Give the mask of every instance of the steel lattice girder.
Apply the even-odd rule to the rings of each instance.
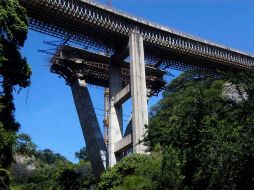
[[[62,77],[66,79],[67,83],[71,80],[73,76],[83,79],[89,84],[108,88],[109,86],[110,57],[101,54],[97,54],[73,47],[66,45],[59,50],[51,61],[51,72],[61,75]],[[163,79],[165,72],[157,68],[146,66],[146,79],[148,91],[148,96],[152,96],[156,95],[165,88],[166,83]],[[123,61],[117,65],[121,68],[123,83],[123,87],[130,83],[130,75],[129,70],[130,64]]]
[[[168,67],[174,67],[183,70],[193,70],[199,72],[205,72],[215,73],[219,70],[226,71],[251,70],[254,63],[254,57],[245,53],[193,37],[150,22],[124,13],[106,6],[86,0],[20,0],[21,4],[26,8],[30,19],[30,27],[35,30],[55,36],[63,38],[70,38],[70,40],[98,51],[114,53],[118,46],[127,40],[130,33],[135,30],[141,33],[144,38],[146,61],[151,64],[157,64],[159,60],[161,65]]]

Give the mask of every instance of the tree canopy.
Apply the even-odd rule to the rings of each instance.
[[[165,151],[169,146],[180,152],[181,158],[181,162],[185,163],[181,169],[181,174],[185,175],[184,185],[189,189],[201,190],[208,189],[237,189],[241,190],[254,189],[254,184],[253,180],[254,174],[254,132],[254,104],[253,100],[254,85],[253,74],[248,73],[244,73],[237,75],[225,75],[224,80],[214,79],[202,77],[197,77],[194,75],[185,73],[173,81],[167,88],[160,103],[152,109],[150,123],[148,130],[148,134],[145,141],[152,150],[159,143]],[[227,88],[231,88],[228,91],[225,84],[229,84]],[[243,93],[247,94],[247,98],[243,96]]]
[[[20,6],[18,0],[1,0],[0,3],[0,86],[1,84],[0,91],[0,168],[4,168],[6,169],[10,167],[12,160],[12,146],[15,141],[15,137],[16,133],[20,127],[20,124],[16,121],[14,116],[15,108],[13,101],[13,91],[16,87],[20,88],[24,88],[30,85],[30,80],[31,70],[26,60],[20,53],[20,47],[23,46],[27,36],[28,28],[28,24],[25,9]],[[1,171],[0,178],[3,173]],[[0,182],[0,185],[5,185]]]
[[[0,71],[0,82],[1,86],[0,93],[0,129],[2,133],[8,136],[8,138],[3,138],[2,135],[0,136],[3,143],[1,147],[0,154],[0,167],[6,167],[10,166],[12,154],[12,144],[15,142],[13,137],[20,127],[19,123],[15,119],[14,115],[15,107],[13,101],[13,91],[16,86],[20,88],[24,88],[30,85],[30,80],[31,70],[25,59],[21,55],[19,51],[21,46],[23,46],[27,36],[28,26],[25,9],[20,6],[18,0],[4,0],[0,2]]]
[[[254,189],[254,118],[254,98],[254,78],[252,73],[239,73],[238,75],[224,74],[222,78],[218,79],[206,77],[202,77],[192,74],[184,73],[171,82],[164,93],[161,101],[153,107],[150,113],[150,119],[144,143],[148,146],[151,153],[150,155],[133,155],[125,158],[115,166],[109,169],[103,174],[102,179],[98,186],[99,190],[110,189],[141,189],[164,190],[245,190]]]
[[[91,189],[95,184],[95,180],[92,173],[92,169],[91,165],[89,161],[82,160],[76,164],[72,163],[59,153],[55,153],[49,149],[42,150],[38,150],[36,145],[32,141],[32,140],[28,134],[19,134],[16,140],[14,147],[15,160],[9,172],[6,170],[0,170],[0,172],[3,176],[0,180],[4,180],[5,184],[11,184],[11,189],[26,190],[47,190],[51,189],[60,190],[79,190]],[[10,172],[11,176],[11,180],[7,177]]]
[[[81,148],[78,152],[75,152],[75,157],[79,159],[79,160],[83,160],[88,161],[89,160],[88,155],[88,151],[86,147]]]

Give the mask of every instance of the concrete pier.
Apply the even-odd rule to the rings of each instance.
[[[108,167],[112,167],[125,156],[133,153],[145,153],[146,147],[138,143],[142,139],[145,133],[144,126],[148,123],[147,96],[151,96],[155,95],[164,88],[165,83],[163,79],[165,72],[148,65],[145,68],[143,40],[140,34],[135,32],[129,35],[129,39],[119,44],[112,56],[106,55],[98,54],[74,47],[66,45],[59,49],[52,62],[51,71],[63,77],[72,90],[74,100],[82,129],[88,151],[88,156],[91,161],[95,178],[99,180],[101,173]],[[109,88],[110,93],[105,102],[107,106],[104,113],[108,131],[107,132],[104,140],[96,115],[86,83],[89,84]],[[128,126],[123,134],[123,105],[130,97],[132,100],[132,113],[127,125]],[[130,63],[126,58],[130,57]],[[104,97],[95,97],[99,99]]]
[[[112,65],[110,69],[110,79],[109,83],[110,95],[110,104],[109,125],[109,152],[108,150],[109,156],[109,165],[110,167],[114,165],[119,161],[119,157],[115,152],[115,143],[121,140],[122,138],[123,122],[122,109],[122,105],[119,105],[115,106],[115,99],[117,94],[122,88],[122,77],[120,68],[117,67],[112,64]]]
[[[144,145],[140,144],[140,140],[142,140],[145,134],[145,127],[148,123],[147,97],[146,78],[144,52],[143,39],[141,35],[136,32],[132,32],[129,38],[129,43],[127,47],[123,47],[119,52],[126,52],[126,48],[129,50],[130,60],[130,83],[123,88],[122,83],[121,70],[117,67],[117,63],[112,63],[110,70],[110,85],[109,83],[111,98],[110,123],[109,152],[109,166],[112,167],[130,150],[134,153],[139,153],[144,154],[147,148]],[[123,135],[122,124],[122,104],[130,98],[132,98],[132,121],[130,133],[125,136]],[[113,60],[124,61],[121,59],[119,59],[120,56],[113,56],[113,58],[118,58]]]
[[[145,128],[144,126],[148,124],[148,117],[147,96],[146,79],[145,68],[144,51],[143,40],[142,35],[134,31],[130,36],[129,42],[130,54],[130,70],[131,86],[132,108],[132,125],[133,147],[133,153],[145,153],[146,147],[138,142],[142,140],[145,134]]]
[[[90,96],[89,92],[86,86],[85,81],[81,81],[75,77],[71,80],[70,87],[71,85],[71,87],[74,100],[76,108],[82,129],[88,151],[88,155],[92,165],[94,175],[97,180],[99,180],[101,173],[105,170],[106,166],[106,159],[107,151],[101,131],[99,126],[92,102]]]

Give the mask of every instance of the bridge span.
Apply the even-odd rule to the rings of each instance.
[[[254,56],[240,51],[236,50],[174,30],[128,14],[107,6],[88,0],[18,0],[26,8],[29,18],[29,25],[31,29],[81,45],[84,49],[68,46],[60,47],[51,61],[51,71],[64,77],[71,88],[91,161],[95,176],[98,180],[100,175],[105,168],[113,165],[129,152],[138,153],[146,153],[146,147],[139,143],[145,133],[145,127],[148,123],[147,101],[149,96],[155,95],[164,88],[165,84],[163,77],[167,68],[172,68],[184,71],[189,71],[207,75],[220,75],[220,71],[236,73],[243,70],[253,71]],[[104,141],[87,87],[87,83],[109,88],[110,95],[109,106],[109,119],[108,123],[109,133],[109,143],[107,147]],[[132,100],[132,117],[128,126],[128,133],[123,133],[122,103],[131,98]]]
[[[108,6],[96,3],[90,0],[20,0],[21,4],[26,8],[30,19],[30,27],[35,30],[65,39],[70,38],[70,40],[81,44],[86,47],[94,50],[106,52],[110,51],[111,54],[116,54],[121,50],[121,46],[128,41],[129,34],[134,30],[142,34],[144,39],[145,55],[147,64],[152,64],[156,66],[162,66],[171,67],[182,70],[195,70],[199,72],[210,70],[216,73],[216,69],[224,70],[230,69],[250,69],[254,62],[253,56],[237,50],[232,49],[180,32],[174,30],[122,12]]]

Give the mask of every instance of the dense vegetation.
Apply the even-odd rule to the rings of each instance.
[[[14,147],[14,156],[15,160],[10,170],[10,173],[12,177],[11,181],[11,189],[18,190],[48,190],[52,189],[57,190],[83,190],[92,188],[96,184],[92,174],[91,163],[87,160],[80,159],[79,164],[74,164],[70,162],[64,157],[57,153],[53,153],[50,149],[41,150],[37,150],[35,145],[32,143],[31,139],[28,135],[24,134],[19,134]],[[82,158],[86,158],[86,154],[83,152],[77,152],[76,154],[81,156]]]
[[[150,149],[151,154],[145,155],[134,154],[125,158],[115,166],[105,171],[102,176],[100,182],[96,185],[91,173],[91,166],[88,160],[86,147],[74,154],[80,159],[80,164],[72,164],[59,154],[56,154],[49,150],[38,151],[28,135],[23,134],[19,135],[14,147],[16,155],[25,155],[26,159],[22,164],[13,164],[11,171],[12,178],[11,183],[13,189],[67,189],[126,190],[200,190],[249,190],[254,188],[254,149],[254,135],[253,131],[254,121],[254,77],[247,73],[232,77],[227,75],[224,80],[198,77],[194,75],[184,73],[170,83],[163,95],[163,99],[150,111],[150,123],[147,127],[147,134],[144,141]],[[30,167],[34,167],[31,171]]]
[[[27,60],[20,55],[19,49],[23,46],[26,39],[28,27],[27,28],[28,23],[27,22],[25,9],[20,6],[17,0],[1,0],[0,3],[0,86],[0,143],[0,186],[7,187],[9,182],[8,175],[6,170],[10,167],[12,160],[12,146],[15,141],[15,136],[20,127],[19,123],[15,119],[14,115],[15,107],[13,103],[13,91],[15,87],[24,88],[30,85],[30,79],[31,71],[26,61]]]
[[[153,153],[149,156],[145,155],[134,155],[125,159],[114,167],[108,170],[103,174],[99,189],[149,189],[158,190],[162,189],[175,190],[247,190],[254,189],[254,101],[254,82],[252,74],[244,73],[237,76],[225,76],[225,80],[217,80],[209,78],[203,78],[188,74],[183,74],[169,84],[163,95],[163,99],[152,109],[150,122],[145,142]]]

